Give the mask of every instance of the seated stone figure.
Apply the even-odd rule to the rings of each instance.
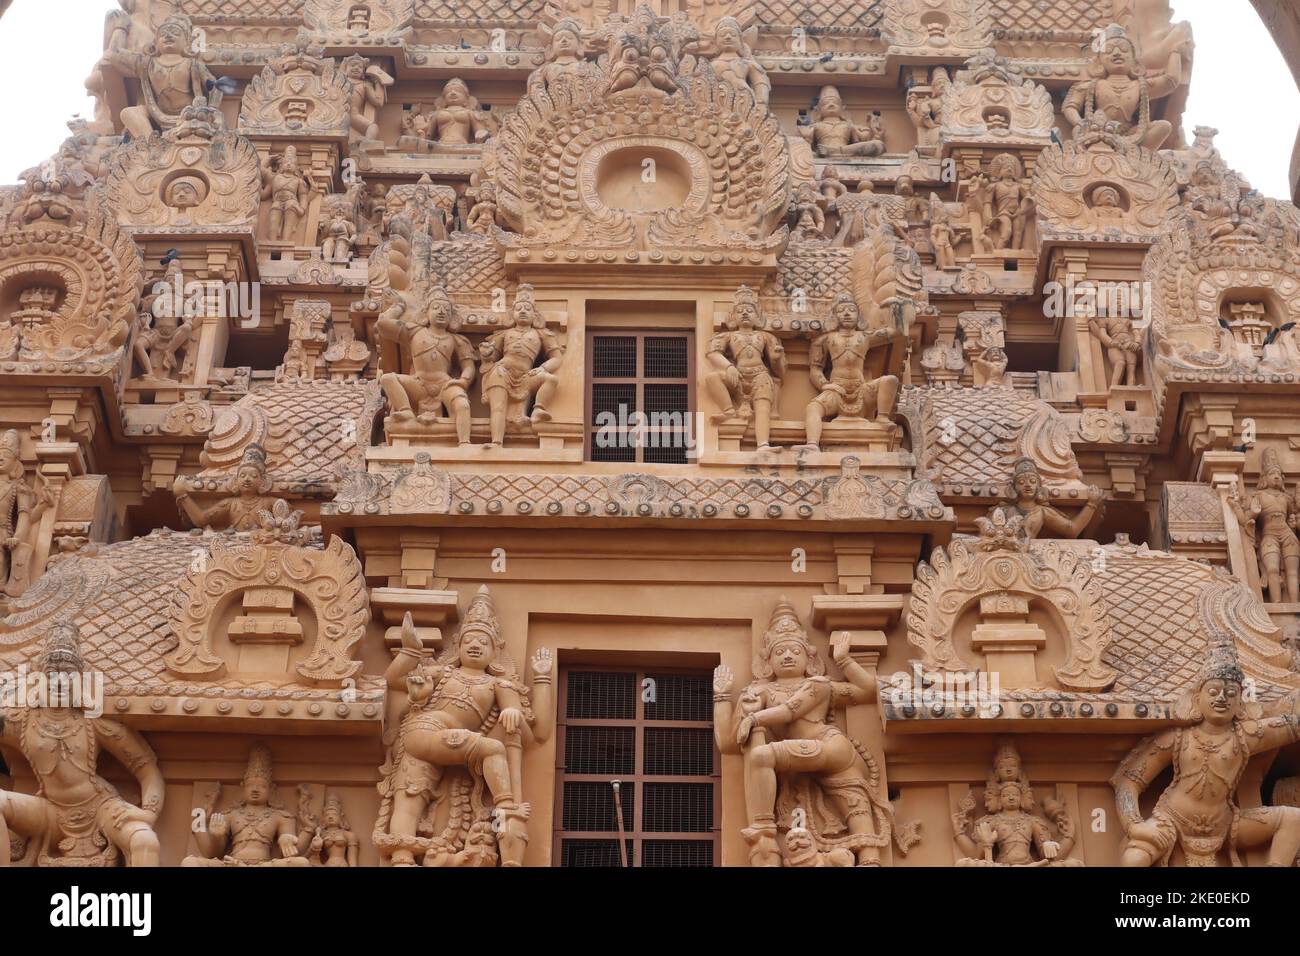
[[[814,450],[819,448],[824,419],[846,417],[873,418],[881,424],[891,424],[896,405],[899,379],[891,374],[869,379],[866,368],[871,349],[888,344],[892,338],[892,332],[888,327],[866,332],[859,308],[850,294],[840,293],[834,301],[831,312],[837,328],[814,339],[809,358],[809,375],[818,394],[808,405],[806,416],[807,447]],[[830,364],[830,377],[825,373],[828,360]]]
[[[843,99],[835,86],[824,86],[813,107],[811,122],[798,127],[800,135],[808,142],[816,156],[827,158],[869,157],[880,155],[886,150],[878,113],[872,115],[867,126],[857,126],[844,113]]]
[[[129,866],[159,866],[159,842],[154,829],[165,798],[164,781],[153,752],[141,735],[114,720],[88,716],[84,680],[87,670],[80,651],[80,633],[74,624],[57,624],[50,630],[37,666],[51,692],[64,687],[66,695],[49,694],[44,706],[18,707],[0,713],[0,739],[19,750],[30,766],[40,787],[35,795],[0,791],[0,868],[11,862],[11,832],[37,844],[28,850],[38,866],[112,866],[122,854]],[[96,772],[101,748],[114,756],[140,783],[141,806],[130,804]],[[77,693],[75,681],[84,681]]]
[[[501,633],[490,594],[484,586],[470,603],[455,641],[440,658],[427,657],[408,613],[402,627],[402,649],[385,674],[390,687],[407,691],[408,707],[392,740],[379,787],[382,802],[373,840],[394,866],[414,866],[419,856],[425,866],[492,865],[483,858],[492,832],[502,866],[522,866],[530,806],[518,800],[522,790],[522,750],[526,743],[548,738],[552,719],[550,693],[552,658],[544,648],[531,660],[537,711],[531,706],[529,690],[519,679]]]
[[[268,494],[272,486],[268,472],[265,452],[260,445],[252,444],[246,450],[242,460],[228,484],[228,497],[206,510],[192,500],[189,480],[184,476],[178,476],[173,487],[177,502],[186,517],[197,527],[215,531],[228,530],[246,532],[257,530],[262,526],[263,513],[270,513],[277,499]]]
[[[725,664],[714,671],[715,731],[722,752],[743,752],[748,827],[741,832],[750,846],[751,866],[781,866],[782,856],[777,837],[779,828],[796,837],[787,849],[804,859],[806,839],[794,831],[807,829],[823,852],[839,848],[853,853],[857,865],[879,865],[881,850],[889,843],[893,829],[893,810],[874,793],[881,774],[871,754],[841,731],[834,720],[834,709],[876,700],[876,679],[850,657],[847,632],[832,640],[832,657],[847,679],[836,682],[825,676],[825,663],[807,637],[791,605],[783,598],[775,609],[755,660],[755,681],[743,690],[734,706],[730,696],[734,678]],[[824,857],[833,866],[843,862],[842,853]],[[900,850],[906,850],[905,840],[899,839]]]
[[[269,749],[262,745],[256,745],[251,749],[242,783],[243,797],[231,810],[217,812],[214,805],[206,807],[202,818],[207,825],[195,831],[195,840],[201,855],[186,857],[181,864],[186,867],[304,867],[312,865],[304,854],[313,836],[311,832],[300,834],[296,816],[272,802],[273,782],[272,758]]]
[[[1175,710],[1183,725],[1152,736],[1133,749],[1111,779],[1126,839],[1120,865],[1138,867],[1168,864],[1176,848],[1181,848],[1186,866],[1216,866],[1223,851],[1233,866],[1240,866],[1239,848],[1268,846],[1268,866],[1293,867],[1300,849],[1300,807],[1266,806],[1242,809],[1236,793],[1251,757],[1300,741],[1300,691],[1264,705],[1243,701],[1244,676],[1231,643],[1212,648],[1198,685],[1186,693]],[[1141,794],[1170,766],[1174,775],[1145,820],[1138,806]]]
[[[489,406],[491,447],[503,445],[507,422],[519,427],[552,420],[549,408],[558,386],[557,373],[565,354],[554,333],[547,329],[544,318],[536,306],[531,285],[523,284],[518,289],[513,311],[513,325],[494,333],[480,345],[480,356],[483,364],[481,386],[485,402]],[[534,401],[531,413],[525,414],[530,397]]]
[[[986,814],[972,823],[970,815],[974,807],[973,793],[968,795],[953,819],[956,845],[966,855],[956,863],[961,866],[1083,866],[1083,861],[1067,858],[1075,840],[1073,824],[1062,806],[1054,800],[1045,800],[1040,813],[1014,744],[1005,741],[995,754],[993,772],[986,783],[984,798]],[[1060,838],[1053,832],[1053,823]]]

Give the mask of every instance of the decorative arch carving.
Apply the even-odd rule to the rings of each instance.
[[[263,544],[233,543],[215,546],[210,559],[192,567],[174,596],[170,624],[179,646],[164,658],[168,671],[177,678],[215,680],[227,675],[227,662],[214,651],[216,628],[221,608],[251,589],[273,589],[290,592],[309,607],[316,620],[315,643],[308,657],[294,666],[295,676],[313,684],[335,684],[356,675],[363,665],[350,657],[352,649],[362,638],[370,615],[361,564],[351,546],[334,536],[322,550],[275,542]]]
[[[1059,616],[1067,643],[1067,660],[1053,670],[1062,689],[1084,692],[1100,692],[1112,686],[1118,673],[1101,660],[1112,637],[1101,583],[1093,574],[1087,558],[1048,542],[1024,551],[1002,550],[982,551],[959,540],[934,551],[929,562],[922,562],[918,568],[907,619],[909,643],[921,650],[921,663],[926,669],[951,672],[975,671],[957,650],[952,641],[953,628],[965,611],[975,604],[1017,598],[1045,604]]]

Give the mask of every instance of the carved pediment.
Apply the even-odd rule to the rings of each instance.
[[[142,289],[143,268],[139,250],[117,222],[101,188],[91,185],[82,171],[58,158],[23,174],[25,185],[0,197],[0,318],[0,359],[45,360],[76,362],[91,359],[108,360],[125,344]]]
[[[410,32],[415,12],[415,0],[307,0],[303,12],[306,27],[315,38],[334,43],[367,43],[378,45],[397,42]]]
[[[1157,154],[1114,135],[1099,133],[1047,148],[1038,156],[1031,185],[1038,214],[1038,233],[1041,241],[1059,238],[1152,240],[1180,218],[1177,176],[1172,166]]]
[[[638,19],[607,24],[611,52],[595,70],[574,70],[533,85],[484,151],[485,178],[494,184],[500,221],[514,231],[494,234],[523,259],[537,252],[553,259],[557,248],[598,251],[608,262],[648,250],[653,261],[708,263],[707,257],[692,250],[711,250],[750,257],[772,253],[784,243],[785,231],[780,225],[789,203],[789,148],[778,120],[747,90],[720,79],[706,61],[680,55],[693,31],[680,22],[666,22],[638,11]],[[669,50],[662,64],[651,56],[655,49]]]
[[[253,143],[236,133],[219,130],[203,120],[209,108],[187,108],[187,122],[169,133],[133,141],[111,155],[106,188],[119,223],[134,233],[170,232],[180,228],[190,232],[218,231],[228,233],[233,227],[254,230],[259,207],[261,182],[258,158]]]
[[[1102,656],[1112,637],[1101,581],[1093,575],[1088,557],[1051,543],[1042,543],[1029,550],[978,550],[960,539],[934,552],[918,569],[907,620],[909,642],[922,652],[921,664],[926,670],[955,672],[996,671],[993,660],[1022,648],[1031,655],[1057,642],[1066,644],[1066,660],[1050,669],[1058,686],[1066,691],[1101,692],[1115,683],[1116,671],[1102,662]],[[970,649],[960,650],[955,639],[967,618],[979,619],[967,640]],[[973,668],[974,653],[983,645],[991,654],[987,668]],[[1000,677],[1006,689],[1016,689],[1007,683],[1012,668],[1004,668]],[[1047,680],[1047,670],[1038,668],[1038,681]],[[1049,611],[1044,617],[1034,613],[1039,606]]]
[[[882,32],[894,49],[914,51],[956,53],[967,51],[973,53],[991,46],[993,23],[988,0],[885,0],[885,11]]]
[[[348,114],[350,106],[351,83],[338,67],[336,60],[322,58],[323,48],[289,48],[251,80],[243,95],[239,123],[240,132],[250,135],[334,137],[345,138],[348,132]]]
[[[171,609],[171,627],[179,646],[164,658],[169,673],[178,678],[215,680],[231,673],[268,673],[293,681],[337,685],[358,673],[362,663],[351,658],[352,649],[364,635],[370,611],[361,565],[353,548],[334,536],[322,550],[272,540],[265,543],[235,541],[215,546],[209,559],[195,562],[176,592]]]
[[[1024,77],[1014,66],[987,50],[971,58],[944,89],[941,101],[941,135],[945,141],[954,139],[987,138],[1003,142],[1048,142],[1055,122],[1054,106],[1048,90]]]

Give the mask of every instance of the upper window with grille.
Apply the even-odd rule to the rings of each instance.
[[[591,461],[685,464],[695,438],[693,385],[694,361],[693,337],[689,332],[594,330],[589,333],[587,353],[588,409],[587,454]]]

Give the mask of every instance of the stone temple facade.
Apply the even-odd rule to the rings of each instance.
[[[1252,189],[1215,145],[1215,130],[1182,122],[1193,66],[1192,31],[1157,0],[138,0],[108,16],[103,56],[86,80],[97,109],[0,196],[0,866],[920,866],[1293,865],[1300,846],[1300,211]]]

